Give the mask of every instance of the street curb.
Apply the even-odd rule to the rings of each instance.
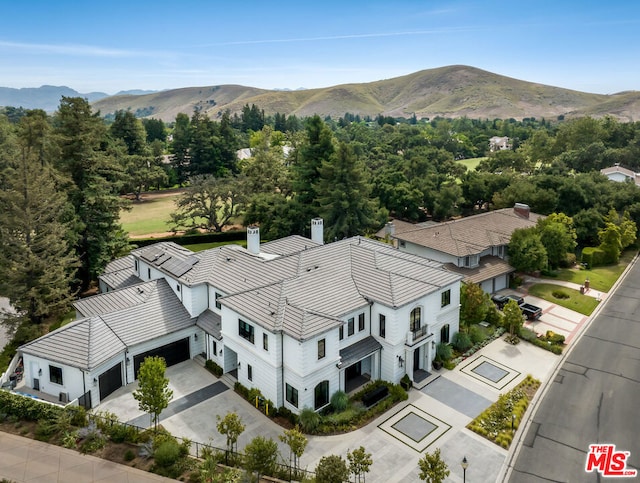
[[[597,306],[594,312],[590,315],[588,319],[578,330],[577,334],[573,339],[571,347],[565,352],[562,355],[556,363],[551,374],[541,389],[537,391],[523,418],[525,420],[525,424],[519,427],[513,439],[515,443],[509,453],[495,482],[507,482],[513,470],[513,464],[519,454],[522,447],[523,440],[532,422],[539,405],[551,386],[564,362],[571,353],[581,338],[584,333],[602,309],[610,300],[610,295],[614,294],[620,284],[637,262],[640,256],[640,252],[638,252],[608,292],[602,303]]]

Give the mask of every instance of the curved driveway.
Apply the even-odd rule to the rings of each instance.
[[[597,472],[587,473],[585,467],[589,443],[615,443],[617,451],[630,451],[626,469],[640,468],[640,265],[636,260],[612,292],[587,329],[567,355],[555,377],[543,394],[532,420],[518,442],[519,446],[506,478],[511,482],[599,482],[602,478]]]

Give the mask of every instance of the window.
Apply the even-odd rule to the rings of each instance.
[[[239,319],[239,335],[247,340],[253,344],[254,342],[254,327],[249,324],[243,320]]]
[[[321,408],[329,403],[329,381],[325,380],[320,383],[315,387],[314,392],[314,405],[316,410]]]
[[[399,242],[399,246],[403,248],[406,247],[406,242],[404,240],[400,240]]]
[[[176,287],[176,291],[179,292],[180,292],[180,285],[177,285]]]
[[[50,365],[49,368],[50,382],[61,385],[63,385],[62,370],[62,368],[53,366]]]
[[[420,329],[421,323],[421,307],[417,307],[412,310],[412,311],[410,315],[410,330],[412,331],[416,331]]]
[[[215,307],[220,310],[221,308],[221,304],[218,299],[221,297],[221,294],[216,292],[215,295]]]
[[[359,321],[358,330],[361,331],[365,329],[365,315],[364,313],[360,313],[358,319],[359,317]]]
[[[268,334],[264,333],[263,334],[263,349],[267,351],[268,351]]]
[[[448,323],[441,328],[440,341],[442,343],[449,343],[450,329],[450,327]]]
[[[286,386],[286,400],[292,405],[297,408],[298,406],[298,390],[287,383]]]
[[[215,356],[219,355],[217,353],[217,343],[214,339],[212,342],[212,347],[213,355]]]
[[[447,290],[441,293],[441,307],[443,307],[448,306],[451,302],[451,290]]]
[[[134,262],[135,271],[137,274],[139,269],[138,266],[138,262],[136,259]]]
[[[386,334],[386,316],[380,313],[379,318],[379,335],[381,338],[385,338]]]
[[[150,281],[151,277],[151,270],[152,269],[148,268],[148,278]]]
[[[344,338],[344,327],[342,324],[339,329],[339,340],[343,340]]]
[[[252,371],[252,367],[249,363],[247,366],[247,376],[249,381],[252,381],[253,376]]]
[[[351,336],[354,334],[355,330],[354,322],[354,318],[353,317],[348,319],[348,331],[347,335],[350,336]]]
[[[325,357],[326,353],[325,348],[325,339],[322,339],[318,341],[318,360],[319,360]]]

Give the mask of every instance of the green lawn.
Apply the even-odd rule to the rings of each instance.
[[[163,197],[154,198],[139,202],[132,202],[130,211],[122,211],[120,215],[120,220],[125,231],[134,236],[168,232],[170,228],[168,222],[170,218],[170,213],[176,210],[175,201],[181,194],[176,194]]]
[[[467,169],[467,171],[471,171],[475,170],[478,165],[482,160],[486,159],[486,157],[480,157],[476,158],[471,158],[467,159],[459,160],[457,162],[464,165]]]
[[[236,244],[242,246],[246,248],[247,243],[245,238],[245,240],[228,241],[221,242],[217,242],[203,243],[198,244],[182,245],[186,248],[194,252],[198,252],[217,247],[230,244]]]
[[[561,269],[556,272],[553,278],[572,282],[582,285],[588,277],[590,283],[590,288],[596,290],[604,292],[608,292],[619,277],[636,254],[636,250],[629,250],[623,253],[618,264],[588,269]]]
[[[597,306],[599,302],[593,297],[581,294],[578,290],[568,288],[553,284],[539,283],[531,286],[528,290],[529,294],[567,308],[585,315],[590,315]],[[553,291],[565,293],[569,298],[558,298],[553,295]]]

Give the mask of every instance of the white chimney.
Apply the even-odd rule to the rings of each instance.
[[[324,243],[323,222],[323,218],[315,218],[311,220],[311,237],[312,241],[322,245]]]
[[[251,253],[257,255],[260,253],[260,235],[258,226],[252,225],[247,228],[247,250]]]
[[[392,237],[395,235],[395,227],[394,223],[390,221],[385,224],[385,235],[389,235],[387,236]]]

